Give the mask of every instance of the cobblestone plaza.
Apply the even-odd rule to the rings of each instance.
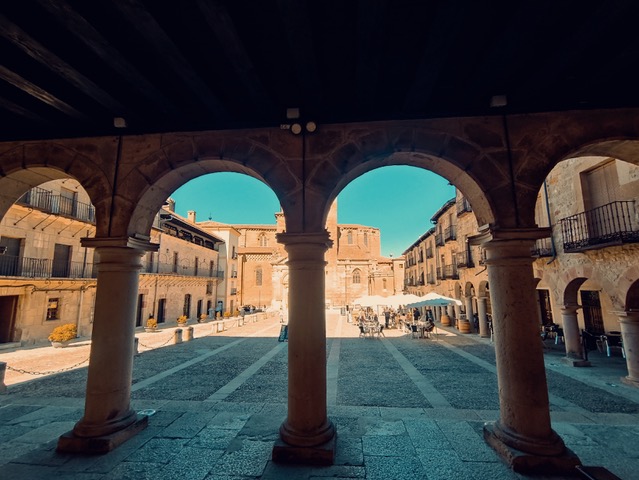
[[[327,477],[347,479],[479,479],[568,478],[520,475],[511,471],[482,439],[483,422],[499,418],[494,349],[491,341],[439,326],[433,339],[417,339],[393,328],[381,339],[358,338],[358,328],[330,311],[327,315],[327,399],[329,416],[338,431],[335,464],[327,467],[280,465],[271,461],[272,448],[287,410],[287,342],[278,342],[279,320],[265,320],[213,334],[211,323],[195,325],[194,340],[173,345],[173,328],[154,333],[137,332],[140,354],[134,358],[132,401],[137,412],[151,413],[147,429],[106,455],[83,456],[55,453],[56,442],[83,414],[87,364],[62,373],[35,378],[15,371],[58,371],[88,359],[89,341],[80,341],[65,349],[39,348],[0,351],[0,360],[8,363],[6,394],[0,396],[0,469],[3,479],[71,478],[76,479],[318,479]],[[591,356],[592,368],[574,369],[562,363],[563,349],[547,340],[544,350],[553,428],[586,465],[601,465],[625,480],[636,478],[639,456],[634,448],[638,432],[639,391],[620,382],[626,364],[621,356],[608,357],[595,351]]]

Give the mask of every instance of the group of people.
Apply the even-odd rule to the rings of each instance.
[[[379,332],[383,335],[382,330],[392,328],[401,328],[402,325],[407,326],[424,323],[429,332],[434,328],[434,318],[431,310],[426,310],[425,315],[417,308],[407,308],[400,305],[397,309],[390,307],[384,307],[382,312],[378,314],[374,309],[370,307],[360,310],[356,317],[356,321],[361,333],[370,330],[371,325],[378,326]],[[349,309],[347,314],[350,323],[352,317]]]

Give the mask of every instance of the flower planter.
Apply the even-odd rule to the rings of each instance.
[[[55,348],[63,348],[67,346],[72,342],[70,341],[63,341],[61,342],[51,341],[51,345]]]
[[[157,332],[157,327],[146,327],[144,328],[145,332],[153,333],[151,332]]]

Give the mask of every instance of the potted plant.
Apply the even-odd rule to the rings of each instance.
[[[145,331],[150,332],[155,332],[157,329],[158,324],[157,320],[152,316],[154,315],[149,315],[149,317],[146,322],[145,329]]]
[[[203,313],[204,314],[201,314],[198,320],[198,323],[204,323],[206,321],[207,317],[207,315]]]
[[[185,315],[181,315],[181,316],[177,318],[176,323],[177,321],[178,326],[184,326],[187,324],[188,320],[187,316]]]
[[[71,341],[77,337],[77,326],[72,323],[61,325],[55,328],[48,337],[48,340],[51,342],[52,346],[58,348],[67,346]]]

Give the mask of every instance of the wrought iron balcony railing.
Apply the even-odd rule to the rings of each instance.
[[[458,252],[454,255],[456,255],[456,266],[459,268],[470,268],[474,267],[474,264],[472,258],[469,253],[470,252]]]
[[[457,269],[457,266],[453,264],[449,264],[451,265],[445,265],[443,269],[444,278],[449,279],[458,279],[459,277]]]
[[[436,283],[435,276],[434,274],[428,274],[427,277],[427,283],[430,284],[434,284]]]
[[[205,278],[224,278],[224,270],[213,270],[206,268],[197,268],[193,265],[175,265],[174,263],[162,262],[156,263],[146,262],[143,267],[142,272],[144,273],[157,274],[171,274],[183,276],[191,276]]]
[[[89,223],[95,223],[95,209],[93,205],[81,202],[71,198],[65,197],[59,194],[55,194],[51,191],[38,187],[34,187],[21,196],[16,203],[32,207],[47,213],[74,218]]]
[[[459,216],[466,212],[472,212],[472,208],[469,202],[468,201],[465,197],[462,197],[457,200],[456,204],[457,212],[457,216]]]
[[[93,268],[93,264],[88,264],[81,262],[61,262],[50,259],[10,256],[12,255],[0,255],[0,276],[7,276],[33,278],[95,278],[97,275]]]
[[[433,258],[434,254],[433,253],[433,248],[431,247],[427,247],[426,250],[426,258]]]
[[[568,253],[600,248],[627,243],[634,243],[639,242],[639,222],[636,216],[635,201],[616,201],[560,220],[564,251]]]
[[[453,240],[456,240],[456,225],[452,225],[447,227],[444,230],[444,240],[445,242]]]
[[[435,235],[435,240],[436,246],[443,246],[445,243],[444,234],[440,233]]]
[[[552,241],[550,237],[544,238],[536,240],[535,246],[531,248],[531,255],[534,257],[549,257],[553,255],[553,250]]]
[[[436,277],[439,281],[440,280],[444,278],[443,272],[443,270],[441,267],[437,267],[436,270]]]

